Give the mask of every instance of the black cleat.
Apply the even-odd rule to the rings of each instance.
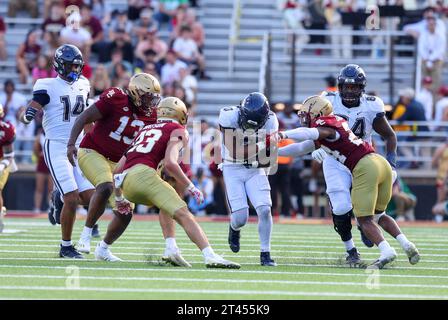
[[[71,246],[62,246],[61,244],[60,249],[60,251],[59,256],[62,258],[81,259],[83,259],[84,258],[82,254],[77,251],[73,245]]]
[[[95,238],[100,238],[100,234],[98,226],[98,224],[95,224],[92,229],[92,237]]]
[[[271,259],[270,254],[270,252],[261,252],[260,255],[260,260],[261,266],[277,266],[277,265],[273,259]]]
[[[348,256],[346,258],[346,263],[352,268],[362,268],[366,267],[366,266],[365,262],[362,261],[359,253],[356,248],[357,247],[355,247],[350,250],[347,251]]]
[[[231,228],[231,226],[229,226],[229,231],[228,242],[231,250],[235,253],[239,252],[240,248],[240,231],[236,231]]]
[[[358,225],[358,229],[360,232],[362,242],[368,247],[370,248],[374,246],[374,243],[366,237],[366,236],[362,230],[363,229],[359,226]]]
[[[53,221],[58,224],[61,224],[60,219],[63,205],[64,205],[63,201],[61,199],[61,194],[57,189],[53,191],[51,198],[51,201],[49,215],[50,224]],[[50,218],[50,213],[52,216],[52,218]]]

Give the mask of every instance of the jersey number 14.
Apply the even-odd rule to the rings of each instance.
[[[74,106],[73,109],[71,107],[70,96],[66,95],[67,96],[61,96],[60,99],[63,105],[63,121],[68,122],[70,121],[70,117],[73,116],[77,116],[82,113],[85,107],[85,104],[84,97],[81,95],[76,96],[76,101]]]

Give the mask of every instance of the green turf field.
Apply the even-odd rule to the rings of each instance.
[[[193,265],[192,270],[161,265],[157,262],[163,253],[164,243],[158,222],[148,221],[133,221],[125,234],[112,248],[113,253],[126,261],[117,263],[97,262],[91,253],[85,261],[57,259],[60,232],[58,227],[53,227],[45,219],[5,219],[6,229],[16,229],[22,232],[0,234],[0,299],[216,299],[448,299],[448,228],[410,227],[403,229],[420,250],[422,258],[419,264],[412,267],[396,241],[388,238],[399,254],[398,260],[386,269],[378,271],[345,268],[339,264],[344,259],[342,244],[330,225],[296,225],[274,224],[272,254],[280,266],[273,268],[259,267],[259,244],[256,224],[248,224],[242,232],[242,250],[237,255],[231,252],[227,244],[227,223],[201,223],[216,252],[242,264],[241,270],[226,270],[206,269],[200,252],[188,239],[179,226],[177,240],[185,258]],[[372,262],[378,255],[377,249],[363,247],[358,232],[354,230],[354,237],[364,259]],[[82,221],[78,221],[73,238],[78,239],[82,226]],[[101,221],[99,230],[104,233],[108,221]],[[100,240],[94,239],[92,247]]]

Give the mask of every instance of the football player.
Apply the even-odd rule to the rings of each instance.
[[[222,136],[222,143],[221,152],[223,161],[222,168],[228,203],[231,214],[228,242],[232,251],[236,253],[240,251],[240,230],[248,221],[249,209],[247,196],[258,214],[258,230],[261,246],[260,261],[262,266],[276,266],[275,261],[270,257],[272,224],[270,186],[265,170],[260,165],[259,156],[267,151],[268,143],[275,145],[276,134],[279,125],[276,115],[271,111],[267,98],[259,92],[253,92],[244,98],[239,106],[227,107],[220,110],[219,123]],[[273,141],[269,140],[271,134]],[[253,150],[252,154],[249,149]]]
[[[78,252],[72,244],[71,238],[73,227],[76,217],[76,210],[80,200],[83,205],[88,205],[95,188],[83,175],[78,166],[73,167],[68,160],[66,150],[70,133],[76,118],[84,111],[90,90],[89,81],[81,75],[84,63],[81,51],[75,45],[63,44],[55,52],[53,65],[58,75],[56,78],[46,78],[37,80],[33,88],[33,97],[20,119],[23,123],[28,124],[33,120],[38,110],[43,109],[43,128],[46,134],[44,149],[44,158],[54,181],[55,186],[63,196],[63,205],[61,216],[62,241],[59,256],[65,258],[83,258],[82,254]],[[80,144],[81,137],[75,143]]]
[[[114,182],[117,207],[120,213],[128,214],[129,201],[150,206],[154,205],[162,210],[160,214],[170,215],[182,226],[189,237],[198,247],[202,251],[207,267],[222,268],[240,268],[239,264],[224,259],[213,251],[206,236],[189,211],[186,204],[179,196],[173,187],[161,178],[157,173],[157,169],[162,161],[170,176],[177,181],[177,185],[187,191],[200,203],[204,201],[203,195],[186,176],[178,164],[178,160],[181,149],[188,146],[188,134],[184,126],[187,122],[187,110],[185,105],[179,98],[169,97],[162,100],[157,109],[158,120],[156,124],[146,125],[139,133],[126,153],[120,160],[115,170]]]
[[[113,171],[121,157],[126,151],[140,129],[145,125],[155,123],[157,118],[156,108],[161,98],[161,88],[159,82],[154,76],[144,73],[138,73],[131,78],[127,89],[115,88],[109,88],[102,93],[98,101],[87,109],[79,116],[74,125],[68,142],[67,155],[70,162],[75,166],[75,159],[77,155],[79,165],[82,171],[87,178],[96,188],[89,207],[86,222],[77,246],[78,252],[89,253],[93,227],[103,213],[108,201],[111,207],[115,209],[115,202],[113,195]],[[173,220],[165,215],[159,215],[162,228],[166,237],[167,246],[164,257],[169,262],[183,266],[190,266],[180,254],[174,238],[175,228]],[[131,220],[132,214],[126,215],[118,214],[114,209],[115,214],[104,240],[108,246],[121,236]],[[121,261],[118,257],[113,256],[110,252],[97,246],[95,253],[97,259],[109,261]],[[83,137],[78,151],[75,145],[76,140],[85,125],[95,122],[93,129]]]
[[[377,132],[385,142],[386,148],[386,158],[393,169],[395,176],[397,139],[395,133],[389,124],[385,116],[384,103],[379,97],[366,95],[364,91],[366,86],[366,75],[362,68],[354,64],[350,64],[342,68],[338,77],[338,92],[326,92],[322,95],[332,103],[334,113],[347,121],[353,133],[360,138],[371,144],[373,131]],[[326,192],[329,198],[333,218],[334,228],[340,236],[347,252],[347,264],[355,267],[361,262],[360,255],[354,244],[351,231],[352,227],[351,220],[353,216],[353,206],[350,199],[350,190],[352,183],[352,175],[348,169],[332,157],[325,157],[326,153],[322,150],[313,151],[312,157],[319,162],[323,162],[323,171],[327,187]],[[360,227],[361,237],[366,246],[372,247],[373,243],[364,236]]]
[[[15,128],[10,122],[2,120],[5,114],[4,113],[3,105],[0,103],[0,233],[3,232],[4,225],[3,220],[5,213],[5,209],[3,205],[3,197],[2,195],[3,189],[9,177],[9,173],[17,170],[14,160],[14,152],[13,143],[15,139]]]
[[[416,264],[420,259],[419,253],[414,244],[407,239],[393,219],[384,213],[385,209],[391,198],[393,175],[392,168],[386,159],[374,152],[373,147],[367,142],[356,136],[350,129],[347,121],[341,117],[333,114],[333,108],[330,101],[320,96],[312,96],[305,100],[299,111],[299,116],[304,127],[279,133],[281,138],[291,138],[298,141],[306,141],[299,144],[295,144],[279,149],[279,155],[299,155],[313,151],[318,146],[349,170],[352,175],[351,201],[353,205],[353,211],[366,237],[380,248],[380,256],[370,267],[381,268],[396,258],[396,252],[384,238],[377,224],[398,241],[406,253],[411,264]],[[338,178],[327,180],[330,184]]]

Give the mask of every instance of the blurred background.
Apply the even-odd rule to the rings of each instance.
[[[14,124],[17,130],[15,150],[19,171],[11,175],[3,193],[8,210],[30,210],[38,214],[47,210],[51,179],[43,163],[41,149],[42,137],[40,121],[24,127],[17,120],[17,114],[31,98],[33,84],[37,79],[56,76],[51,64],[55,48],[64,43],[74,44],[82,50],[86,64],[83,73],[90,81],[92,102],[109,86],[125,87],[133,73],[146,72],[157,76],[163,86],[163,94],[182,98],[189,107],[192,156],[191,177],[207,196],[206,204],[198,208],[192,201],[189,208],[198,216],[227,215],[222,177],[215,164],[209,161],[217,135],[217,116],[221,107],[237,105],[251,91],[261,91],[267,95],[283,130],[299,126],[296,110],[305,97],[322,92],[337,90],[336,79],[340,69],[348,63],[358,64],[365,70],[367,77],[367,93],[379,96],[385,102],[387,115],[398,135],[398,181],[387,213],[401,220],[443,220],[446,209],[446,192],[448,165],[448,75],[445,67],[448,14],[448,1],[418,1],[258,0],[0,0],[0,102],[4,107],[4,119]],[[296,219],[328,217],[329,213],[322,174],[318,164],[306,157],[302,159],[279,158],[279,170],[271,179],[274,215]],[[374,142],[378,152],[383,153],[384,142],[376,135]],[[151,209],[138,206],[137,214],[151,214]]]

